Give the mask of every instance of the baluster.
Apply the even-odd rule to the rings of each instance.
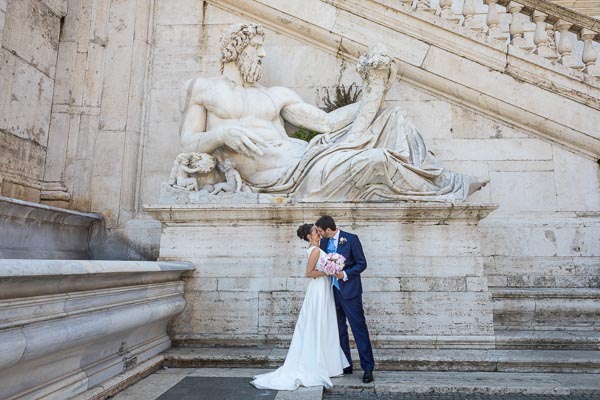
[[[422,11],[424,11],[430,13],[435,13],[436,9],[430,7],[430,0],[418,0],[416,5],[416,9]]]
[[[557,49],[560,56],[559,63],[568,67],[575,68],[580,67],[577,62],[576,58],[572,54],[573,49],[574,45],[568,33],[569,29],[571,28],[572,24],[566,21],[562,20],[558,20],[556,27],[559,32],[559,39],[557,45]]]
[[[474,16],[476,12],[475,3],[474,5],[474,0],[465,0],[463,4],[462,12],[464,19],[462,25],[472,30],[479,32],[483,32],[483,26],[476,22]]]
[[[524,30],[523,23],[520,16],[520,13],[524,6],[511,0],[507,7],[507,11],[511,14],[512,18],[510,25],[509,31],[511,38],[511,45],[527,50],[532,50],[533,46],[528,43],[526,39],[523,38]]]
[[[452,5],[453,1],[451,0],[440,0],[439,4],[441,8],[440,15],[443,18],[452,22],[458,23],[461,18],[458,14],[457,16],[452,9]]]
[[[559,55],[557,50],[556,39],[556,32],[553,25],[547,23],[546,28],[546,34],[549,40],[548,45],[548,46],[550,50],[550,56],[546,58],[553,60],[553,61],[558,59]]]
[[[593,45],[593,39],[597,34],[597,33],[586,28],[582,28],[579,33],[579,38],[583,41],[584,45],[582,57],[582,60],[585,65],[583,72],[587,73],[593,76],[600,77],[600,66],[597,65],[597,61],[598,55]]]
[[[507,39],[507,36],[502,33],[499,28],[500,22],[500,17],[498,12],[496,8],[496,4],[498,0],[485,0],[485,2],[488,6],[488,11],[486,19],[486,23],[488,27],[487,36],[497,40],[503,41]]]
[[[555,59],[554,53],[549,46],[550,40],[549,36],[546,32],[546,28],[547,24],[545,21],[548,15],[544,13],[538,11],[534,11],[532,17],[533,21],[535,22],[536,26],[534,37],[534,43],[536,47],[534,53],[542,57],[550,59]]]

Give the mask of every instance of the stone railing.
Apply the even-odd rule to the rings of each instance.
[[[159,368],[161,363],[158,354],[170,347],[171,341],[166,331],[168,322],[184,309],[182,274],[195,268],[189,263],[175,262],[148,262],[0,259],[0,399],[70,398],[91,389],[98,393],[107,392],[104,382],[124,372],[138,370],[139,375],[150,369]]]
[[[459,5],[456,0],[416,0],[399,0],[404,4],[415,9],[435,14],[446,20],[459,24],[477,32],[482,32],[491,39],[507,43],[555,63],[561,64],[595,77],[600,77],[600,67],[598,63],[598,50],[600,38],[600,21],[560,6],[541,0],[522,0],[518,2],[507,0],[458,0],[463,4],[460,14],[454,11]],[[501,17],[503,13],[510,14],[510,20],[507,25],[508,29],[504,31]],[[487,7],[484,21],[478,11],[484,6],[484,2]],[[526,32],[526,25],[533,26],[532,32]],[[433,1],[438,5],[432,7]]]

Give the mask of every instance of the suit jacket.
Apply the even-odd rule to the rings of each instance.
[[[361,243],[357,235],[340,230],[337,246],[337,253],[342,255],[345,259],[345,265],[344,270],[348,278],[348,281],[339,280],[341,298],[350,299],[360,295],[363,293],[360,274],[368,267]],[[326,252],[329,239],[325,238],[320,240],[320,248]],[[345,243],[341,243],[343,238],[345,238]],[[333,290],[338,290],[334,288]]]

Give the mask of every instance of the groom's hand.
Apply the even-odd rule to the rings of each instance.
[[[344,275],[343,272],[341,272],[332,276],[336,277],[338,280],[342,280],[344,279]]]

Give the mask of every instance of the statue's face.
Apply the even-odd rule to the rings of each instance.
[[[240,54],[237,60],[237,64],[243,79],[248,83],[254,83],[261,79],[262,75],[262,59],[266,54],[263,45],[264,38],[260,35],[255,35],[250,41],[243,51]]]

